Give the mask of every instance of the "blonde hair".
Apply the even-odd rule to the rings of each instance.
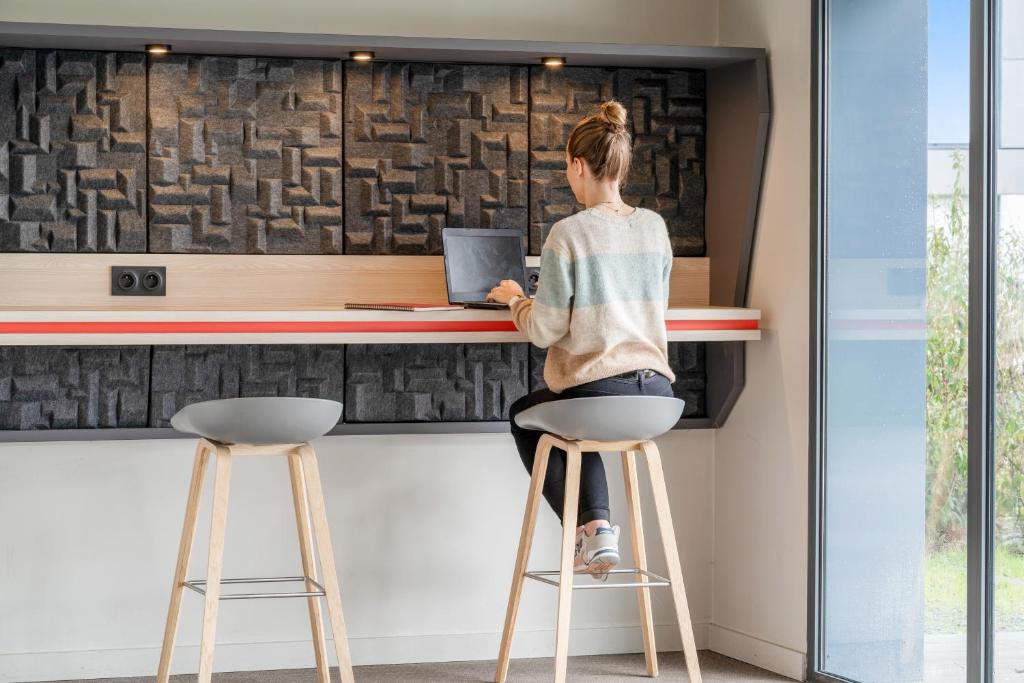
[[[574,128],[569,136],[566,149],[570,159],[579,158],[585,160],[596,179],[611,179],[623,182],[626,178],[630,167],[632,152],[631,136],[626,127],[626,110],[617,100],[609,100],[602,103],[597,112],[581,120]]]

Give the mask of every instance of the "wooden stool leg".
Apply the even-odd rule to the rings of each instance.
[[[629,510],[633,550],[634,566],[643,571],[647,570],[646,550],[641,512],[635,454],[631,451],[622,451],[622,457],[626,504]],[[650,589],[638,588],[637,592],[639,605],[644,649],[648,676],[658,677],[658,668],[650,593]],[[647,577],[641,574],[639,578],[642,583],[647,583]]]
[[[299,545],[304,575],[318,581],[317,574],[313,539],[311,535],[306,489],[303,478],[301,458],[297,451],[288,454],[288,463],[296,520]],[[326,643],[319,597],[308,597],[308,610],[318,675],[318,683],[330,683],[329,662],[326,652]],[[307,586],[304,590],[312,590]]]
[[[314,536],[318,547],[328,610],[338,662],[341,683],[354,683],[354,678],[340,594],[340,590],[316,455],[312,447],[307,444],[299,447],[299,451],[310,511]]]
[[[641,447],[647,459],[653,493],[654,502],[671,585],[671,589],[676,610],[688,675],[691,683],[701,683],[701,676],[690,615],[686,596],[674,529],[670,509],[668,495],[659,450],[652,441],[644,441]]]
[[[210,683],[212,676],[216,630],[222,577],[224,540],[228,505],[232,456],[229,447],[216,446],[216,464],[209,549],[203,624],[200,648],[198,683]]]
[[[538,509],[546,476],[547,466],[552,443],[550,437],[544,434],[538,443],[531,475],[531,479],[523,521],[501,642],[495,679],[496,683],[504,683],[508,674],[511,647],[524,581],[532,545]]]
[[[574,572],[575,537],[577,524],[581,470],[581,452],[579,446],[573,442],[567,442],[565,446],[567,455],[565,497],[562,519],[562,538],[560,572],[556,640],[555,683],[565,683],[567,675],[568,652]]]
[[[208,461],[209,449],[206,440],[200,440],[195,453],[194,464],[185,511],[185,515],[167,617],[156,683],[168,683],[180,612],[185,579],[188,569],[198,521],[198,512],[200,505],[206,466]]]

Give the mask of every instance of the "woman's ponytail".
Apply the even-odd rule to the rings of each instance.
[[[632,151],[631,137],[626,127],[627,117],[626,110],[618,101],[609,100],[602,103],[597,112],[581,120],[570,134],[567,145],[567,152],[570,158],[580,158],[586,161],[591,171],[597,179],[611,179],[624,182],[628,173],[631,161]]]

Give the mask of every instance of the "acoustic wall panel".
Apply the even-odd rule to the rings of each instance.
[[[175,412],[189,403],[224,398],[259,396],[294,396],[320,398],[342,401],[344,397],[344,347],[340,345],[209,345],[205,346],[153,346],[149,427],[168,427]]]
[[[670,342],[668,346],[669,364],[677,378],[673,386],[675,396],[686,401],[682,417],[707,417],[706,393],[707,379],[706,373],[705,342]]]
[[[701,342],[669,342],[668,347],[669,364],[677,378],[673,386],[675,396],[686,401],[682,417],[706,417],[707,411],[705,397],[706,381],[705,344]],[[543,367],[546,356],[546,350],[530,345],[530,391],[534,391],[547,387],[543,375]]]
[[[127,53],[11,49],[0,49],[0,251],[105,252],[138,252],[146,250],[145,158],[146,106],[144,55]]]
[[[622,194],[625,202],[655,210],[665,219],[676,256],[700,256],[704,254],[704,193],[705,73],[700,70],[686,70],[571,67],[556,69],[535,66],[531,74],[530,105],[530,252],[538,255],[552,224],[580,209],[565,177],[565,150],[571,130],[583,117],[595,112],[600,102],[614,97],[627,109],[627,123],[634,136],[634,155],[630,173]]]
[[[583,67],[565,67],[556,69],[541,67],[531,71],[530,106],[530,254],[539,254],[548,231],[553,224],[583,208],[576,201],[566,178],[566,147],[571,131],[582,118],[594,112],[600,103],[615,96],[614,69]]]
[[[507,419],[510,404],[528,391],[528,353],[527,344],[415,344],[411,345],[350,345],[346,347],[346,383],[345,422],[478,421]]]
[[[340,61],[238,57],[170,56],[149,61],[149,144],[150,251],[279,254],[342,253],[342,70]]]
[[[147,397],[149,386],[149,347],[0,347],[0,430],[116,428],[144,427],[146,423]]]
[[[346,63],[345,166],[346,200],[345,252],[351,254],[440,254],[442,228],[509,228],[525,232],[527,223],[527,67],[516,66],[427,64],[390,62],[368,63]]]

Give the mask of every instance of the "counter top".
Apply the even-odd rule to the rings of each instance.
[[[51,345],[72,346],[95,345],[240,344],[492,343],[529,341],[514,326],[507,312],[476,309],[413,313],[403,312],[323,309],[277,311],[157,310],[128,311],[92,310],[0,310],[0,345]],[[665,315],[669,341],[751,341],[760,339],[760,311],[755,309],[720,307],[669,308]]]

